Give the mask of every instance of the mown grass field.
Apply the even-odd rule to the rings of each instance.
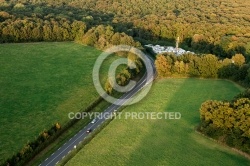
[[[68,115],[69,112],[76,112],[85,107],[99,96],[94,87],[92,80],[92,72],[94,63],[96,59],[102,52],[93,48],[70,42],[63,43],[38,43],[16,44],[4,44],[0,45],[0,101],[0,162],[20,150],[27,141],[32,140],[44,129],[50,128],[53,123],[60,122],[62,125],[69,120]],[[109,64],[117,57],[111,57],[105,61],[102,67],[101,74],[106,74]]]
[[[126,112],[147,112],[151,111],[162,112],[180,112],[182,116],[180,120],[167,120],[163,119],[157,120],[153,119],[149,120],[115,119],[105,128],[87,145],[72,158],[67,164],[68,166],[95,165],[172,165],[198,165],[225,165],[229,166],[238,165],[249,165],[250,161],[230,149],[219,144],[197,133],[194,128],[199,124],[199,109],[202,102],[209,99],[215,99],[220,100],[231,99],[243,89],[230,81],[222,80],[216,80],[194,79],[174,79],[158,80],[153,86],[149,95],[139,103],[125,108],[122,112],[123,118]]]

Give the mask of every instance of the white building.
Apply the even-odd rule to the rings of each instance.
[[[177,55],[178,56],[183,54],[188,53],[194,54],[194,52],[187,51],[181,48],[179,48],[177,49],[171,46],[165,46],[155,45],[155,46],[151,44],[145,45],[147,47],[152,48],[153,52],[154,50],[154,53],[158,54],[165,53],[173,53]]]

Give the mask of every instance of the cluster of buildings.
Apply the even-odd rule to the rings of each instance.
[[[169,46],[165,46],[155,45],[155,46],[151,44],[149,44],[144,46],[152,48],[153,52],[154,50],[154,53],[158,54],[165,53],[173,53],[177,55],[177,56],[188,53],[194,54],[194,52],[187,51],[181,48]]]

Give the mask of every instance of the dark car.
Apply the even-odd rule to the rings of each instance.
[[[85,132],[89,133],[93,130],[91,129],[89,129]]]

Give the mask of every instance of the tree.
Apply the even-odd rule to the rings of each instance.
[[[178,61],[177,60],[174,64],[174,72],[178,73],[179,75],[180,73],[180,62]]]
[[[245,57],[241,54],[235,54],[232,58],[232,62],[235,64],[240,66],[244,64],[245,62]]]
[[[202,57],[201,58],[198,64],[198,68],[200,73],[202,77],[209,78],[217,78],[217,75],[219,67],[218,59],[215,55],[209,54],[207,55],[206,55]]]
[[[176,61],[174,64],[174,71],[178,73],[179,74],[186,74],[187,73],[186,68],[186,64],[182,61]]]
[[[84,34],[86,29],[86,24],[84,22],[78,21],[75,20],[71,25],[71,30],[74,40],[79,41]]]
[[[109,82],[112,80],[108,79],[107,80],[105,84],[105,90],[108,94],[112,94],[113,89],[113,85]]]
[[[112,36],[111,40],[111,44],[115,45],[119,45],[120,43],[120,34],[119,33],[116,33]]]
[[[128,69],[132,75],[132,77],[133,77],[140,72],[143,66],[141,62],[141,59],[137,57],[138,56],[134,54],[130,52],[129,52],[127,57],[128,61]]]
[[[190,58],[189,62],[190,60],[189,67],[189,75],[196,77],[199,77],[201,74],[199,68],[199,64],[201,63],[200,61],[200,57],[196,56],[193,56],[193,55],[188,58]]]
[[[45,24],[43,27],[43,40],[48,41],[53,41],[53,35],[51,26],[49,24]]]
[[[171,64],[169,64],[169,63],[164,55],[158,55],[155,62],[156,69],[159,77],[167,77],[171,75]]]
[[[36,27],[32,30],[31,35],[32,36],[34,41],[41,41],[42,39],[42,28],[39,26]]]
[[[181,60],[179,66],[180,64],[179,68],[180,66],[180,74],[186,74],[188,71],[188,67],[187,69],[188,66],[182,61]]]
[[[90,46],[94,46],[97,41],[98,38],[97,37],[95,33],[88,33],[84,35],[82,40],[83,44],[90,45]]]

